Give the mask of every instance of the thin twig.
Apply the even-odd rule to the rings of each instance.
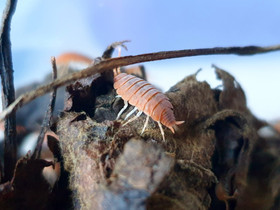
[[[15,92],[13,80],[13,69],[11,48],[10,35],[10,28],[12,17],[14,13],[16,8],[17,0],[8,0],[6,4],[5,10],[3,14],[2,25],[0,35],[1,33],[0,42],[0,62],[1,76],[3,96],[2,97],[2,104],[4,110],[6,108],[15,101]],[[4,128],[5,128],[4,133],[4,177],[2,181],[7,181],[11,179],[13,175],[14,168],[16,164],[17,158],[16,130],[16,115],[14,111],[10,116],[6,118]]]
[[[166,51],[154,53],[142,54],[134,56],[129,56],[107,59],[97,62],[85,69],[79,72],[75,72],[63,78],[56,79],[55,81],[30,92],[20,96],[16,101],[0,114],[0,121],[4,119],[8,115],[16,110],[20,107],[28,103],[36,98],[41,96],[54,89],[65,85],[69,83],[89,76],[97,73],[101,73],[105,71],[114,69],[115,68],[138,63],[160,60],[174,58],[195,56],[202,55],[227,54],[246,55],[252,55],[262,53],[270,52],[280,50],[280,45],[274,45],[276,46],[262,47],[252,46],[242,47],[214,48],[194,49],[174,51]]]
[[[31,158],[34,159],[38,159],[40,158],[43,141],[46,133],[49,128],[52,117],[55,104],[56,98],[57,89],[55,88],[51,94],[50,105],[49,103],[48,109],[45,114],[44,120],[43,121],[41,130],[37,140],[37,144],[33,154]],[[57,77],[57,70],[56,61],[55,57],[52,57],[51,59],[53,74],[53,79],[54,81]]]

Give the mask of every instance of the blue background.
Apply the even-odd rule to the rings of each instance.
[[[51,71],[50,62],[50,57],[69,51],[73,51],[94,57],[100,56],[107,45],[113,42],[128,39],[132,41],[128,45],[128,51],[123,51],[121,55],[130,55],[167,50],[174,50],[194,48],[257,45],[262,46],[280,44],[280,29],[279,25],[280,15],[280,0],[274,0],[231,0],[191,1],[185,0],[171,1],[143,0],[139,1],[119,0],[51,0],[42,1],[34,0],[19,1],[13,18],[11,35],[16,87],[19,87],[31,81],[42,80],[45,75]],[[203,70],[198,76],[198,80],[206,80],[214,87],[220,84],[217,80],[211,65],[214,64],[231,72],[241,84],[246,93],[249,106],[258,117],[269,120],[279,119],[280,96],[279,92],[280,88],[280,52],[241,57],[232,55],[206,56],[193,57],[145,63],[149,81],[165,90],[182,78],[202,68]],[[5,1],[1,0],[0,5],[1,12],[4,8]]]

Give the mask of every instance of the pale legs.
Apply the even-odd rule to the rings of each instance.
[[[128,102],[124,100],[124,106],[119,112],[116,119],[117,121],[119,119],[121,115],[125,110],[128,106]]]
[[[139,111],[136,115],[125,123],[122,125],[124,126],[131,122],[135,120],[140,116],[141,116],[142,112],[143,111]],[[124,101],[124,106],[120,111],[117,116],[116,120],[118,120],[119,119],[121,115],[125,110],[128,106],[128,102],[126,101]],[[165,136],[164,131],[160,122],[158,120],[157,122],[160,129],[161,134],[163,138],[163,141],[165,141]],[[126,116],[124,120],[128,119],[132,114],[138,110],[136,107],[130,111]],[[142,135],[144,132],[148,124],[149,118],[149,117],[148,115],[145,121],[145,123],[140,135]]]
[[[140,135],[142,135],[144,132],[147,126],[149,119],[149,117],[148,114],[143,128]]]
[[[129,120],[124,124],[122,125],[124,126],[133,121],[137,119],[142,113],[142,111],[139,111],[134,117]]]

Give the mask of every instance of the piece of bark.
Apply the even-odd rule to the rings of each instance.
[[[110,205],[114,209],[122,209],[121,206],[125,204],[126,199],[130,197],[130,204],[126,203],[128,205],[140,205],[138,198],[135,194],[142,195],[144,200],[154,191],[156,187],[168,171],[172,165],[172,161],[159,149],[156,149],[156,145],[147,146],[139,141],[129,143],[117,163],[115,163],[118,156],[119,156],[124,145],[134,134],[129,130],[124,131],[117,137],[113,141],[112,136],[106,136],[110,129],[114,129],[114,125],[99,124],[93,121],[84,115],[76,113],[65,113],[58,123],[57,128],[60,139],[62,151],[64,155],[65,167],[70,173],[70,186],[76,193],[74,206],[77,208],[79,206],[86,208],[107,209],[105,205]],[[159,161],[155,169],[150,172],[151,176],[145,177],[147,172],[154,165],[153,161]],[[111,202],[105,199],[111,199],[117,201],[117,203]],[[128,179],[130,176],[130,180],[123,180],[126,173]],[[139,176],[142,169],[144,177]],[[147,166],[141,166],[141,164],[150,164]],[[140,158],[147,158],[146,162]],[[116,164],[115,171],[112,173],[115,164]],[[127,172],[123,164],[127,165]],[[147,155],[152,155],[149,159]],[[151,191],[148,195],[146,191]],[[127,185],[131,186],[126,189]],[[107,180],[110,176],[111,180]],[[116,206],[119,202],[120,206]],[[124,137],[128,138],[125,141]],[[128,175],[129,172],[133,174]],[[130,163],[127,162],[130,159]],[[156,158],[163,157],[160,159]]]
[[[252,122],[255,118],[247,108],[245,96],[241,87],[232,85],[236,82],[231,75],[224,71],[219,71],[224,83],[223,91],[211,89],[208,83],[197,81],[196,74],[190,75],[174,86],[166,93],[173,105],[176,120],[185,120],[184,124],[180,125],[174,134],[164,127],[166,142],[162,141],[161,133],[156,123],[150,120],[145,132],[140,135],[146,116],[142,115],[136,120],[126,126],[122,126],[123,120],[115,121],[115,117],[123,105],[122,98],[115,99],[115,90],[109,89],[101,94],[95,94],[93,116],[89,115],[85,109],[80,112],[67,111],[63,113],[56,126],[59,137],[66,170],[70,172],[70,187],[74,193],[74,208],[97,206],[101,209],[106,209],[107,205],[116,209],[127,208],[146,209],[205,209],[218,207],[234,209],[241,201],[240,195],[246,190],[247,177],[251,151],[257,138],[257,125]],[[157,184],[153,186],[153,190],[140,191],[136,186],[148,186],[144,184],[131,184],[130,180],[137,180],[137,166],[132,167],[127,163],[121,167],[117,166],[126,155],[126,148],[129,148],[132,137],[141,143],[143,138],[147,145],[160,145],[167,155],[175,158],[174,167],[170,168]],[[105,79],[103,83],[98,85],[97,79],[90,84],[95,85],[97,93],[102,91],[102,87],[108,85],[111,81]],[[141,147],[135,146],[134,155],[143,154],[139,160],[148,158],[150,154],[142,153]],[[138,174],[149,179],[149,171],[153,170],[152,165]],[[125,176],[119,179],[120,170],[125,172]],[[134,159],[130,158],[132,164]]]
[[[100,191],[97,197],[95,198],[98,202],[98,209],[116,209],[120,210],[125,209],[146,209],[146,201],[157,188],[160,183],[172,168],[174,162],[172,157],[166,155],[159,145],[152,143],[145,143],[140,140],[131,140],[126,143],[122,155],[118,158],[113,172],[111,177],[111,184]]]

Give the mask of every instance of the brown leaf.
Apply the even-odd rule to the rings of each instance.
[[[223,83],[223,89],[219,97],[219,108],[220,110],[225,109],[230,109],[237,110],[242,112],[246,112],[247,111],[246,100],[244,92],[240,85],[235,79],[234,77],[227,72],[213,65],[215,69],[218,79],[221,79]]]
[[[52,135],[47,135],[47,143],[50,150],[53,154],[57,161],[60,162],[62,159],[61,153],[59,145],[59,141],[58,138],[57,138]]]
[[[259,138],[256,144],[253,149],[251,156],[251,159],[248,172],[247,185],[240,193],[239,199],[237,201],[237,209],[279,209],[280,205],[279,201],[280,195],[280,138],[268,139],[263,139]]]
[[[68,111],[86,111],[90,112],[90,111],[94,106],[94,94],[92,89],[92,85],[95,80],[100,77],[100,74],[96,74],[92,76],[87,78],[76,81],[75,83],[70,85],[66,87],[67,93],[68,93],[67,100],[65,103],[65,110]]]
[[[45,160],[39,159],[31,160],[28,154],[27,156],[22,158],[17,162],[16,167],[13,178],[11,184],[7,183],[3,185],[4,189],[9,191],[9,196],[3,198],[1,194],[0,203],[0,208],[3,209],[46,209],[47,203],[50,193],[50,186],[43,176],[42,171],[45,167],[53,165],[53,163]]]
[[[174,107],[174,109],[176,120],[184,120],[185,122],[181,127],[185,128],[185,129],[194,124],[198,122],[207,118],[217,111],[216,103],[214,99],[214,95],[208,83],[206,82],[201,82],[197,81],[196,76],[198,72],[194,74],[187,77],[178,83],[174,86],[170,88],[166,94],[170,99]]]
[[[14,189],[12,183],[9,181],[0,185],[0,205],[1,207],[1,203],[5,202],[5,199],[9,199],[7,198],[13,195],[13,193]]]
[[[202,125],[214,130],[215,131],[216,141],[215,151],[212,157],[213,170],[219,181],[215,188],[213,186],[210,191],[212,199],[211,209],[216,209],[225,208],[225,204],[217,199],[224,201],[230,209],[234,209],[239,198],[242,198],[241,193],[245,188],[246,186],[250,155],[257,138],[257,134],[255,128],[250,125],[244,115],[237,111],[225,109],[225,110],[218,112],[206,121]]]
[[[221,91],[216,90],[216,92],[218,96],[218,106],[219,110],[228,109],[230,109],[238,111],[242,113],[253,126],[257,129],[258,129],[268,124],[264,121],[260,120],[255,117],[247,107],[245,94],[242,88],[238,82],[236,81],[234,77],[224,70],[221,69],[214,65],[213,66],[215,69],[218,79],[221,79],[223,83],[223,90]]]

